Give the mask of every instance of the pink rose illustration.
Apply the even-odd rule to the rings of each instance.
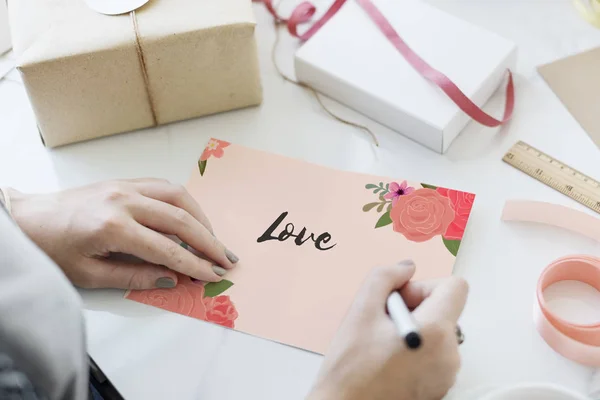
[[[223,149],[231,144],[228,142],[219,140],[212,138],[208,143],[205,149],[200,158],[200,161],[206,161],[209,157],[221,158],[224,153]]]
[[[221,325],[230,328],[234,328],[234,322],[238,317],[238,313],[229,296],[220,295],[234,284],[230,281],[224,280],[217,283],[206,283],[178,273],[178,283],[174,288],[164,289],[132,290],[126,295],[128,299],[187,316]]]
[[[396,204],[397,200],[401,196],[407,195],[413,192],[415,188],[409,186],[406,180],[399,184],[393,181],[389,185],[389,192],[383,197],[387,200],[392,200],[392,204]]]
[[[154,306],[169,311],[192,317],[206,321],[206,307],[203,301],[205,286],[195,284],[188,278],[180,276],[178,284],[174,288],[168,289],[132,290],[126,298],[142,303]]]
[[[234,321],[238,318],[238,313],[234,305],[231,301],[229,296],[219,296],[215,297],[208,297],[204,298],[204,302],[206,309],[206,320],[230,328],[234,328]]]
[[[416,242],[423,242],[429,240],[435,236],[445,233],[455,216],[450,200],[432,189],[426,188],[416,190],[409,195],[399,196],[396,203],[392,208],[390,214],[394,231],[402,234],[409,240]]]
[[[443,235],[444,238],[450,240],[462,240],[467,223],[475,198],[475,194],[443,188],[437,188],[436,191],[443,196],[449,198],[456,216]]]

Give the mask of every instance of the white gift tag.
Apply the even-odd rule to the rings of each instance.
[[[151,0],[85,0],[86,4],[95,11],[103,14],[110,15],[116,15],[128,13],[139,8]]]

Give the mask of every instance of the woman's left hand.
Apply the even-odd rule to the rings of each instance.
[[[86,288],[97,288],[106,287],[135,289],[164,288],[176,286],[177,272],[200,280],[213,282],[222,280],[220,276],[237,263],[238,258],[213,235],[211,224],[199,205],[183,187],[158,179],[137,179],[104,182],[56,193],[43,195],[26,195],[11,189],[7,191],[11,200],[12,216],[21,229],[62,268],[66,275],[75,285]],[[174,235],[202,254],[202,258],[185,249],[164,235]],[[127,254],[144,261],[134,262],[114,258],[115,254]]]

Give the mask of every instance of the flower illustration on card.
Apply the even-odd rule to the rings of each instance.
[[[234,321],[238,318],[238,313],[234,305],[231,301],[229,296],[219,296],[215,297],[204,297],[204,304],[206,308],[206,320],[230,328],[234,328]]]
[[[378,196],[378,201],[363,205],[363,212],[369,212],[373,210],[381,214],[375,224],[375,229],[391,225],[394,231],[402,235],[410,241],[420,243],[439,236],[450,253],[456,257],[475,198],[474,194],[447,189],[421,183],[422,188],[416,189],[410,186],[405,180],[400,183],[395,182],[374,184],[368,184],[364,187]]]
[[[131,292],[128,298],[156,307],[181,314],[204,320],[206,319],[206,308],[202,300],[204,289],[197,287],[184,279],[182,279],[173,289],[166,289],[136,290]]]
[[[198,162],[199,170],[202,177],[205,172],[208,160],[208,159],[212,157],[217,158],[221,158],[224,154],[224,148],[228,147],[231,144],[228,142],[212,138],[209,141]]]
[[[395,205],[399,198],[403,196],[407,195],[413,192],[416,188],[408,186],[406,179],[400,184],[393,182],[390,183],[388,187],[386,184],[386,188],[389,192],[382,197],[387,200],[392,200],[392,205]]]
[[[462,240],[464,233],[475,199],[475,194],[437,187],[436,191],[449,199],[455,212],[455,217],[444,234],[444,238],[451,240]]]
[[[445,233],[455,216],[449,199],[441,195],[434,190],[424,188],[416,190],[409,195],[400,197],[393,206],[390,213],[394,231],[400,233],[409,240],[415,242],[423,242],[431,239],[436,236],[440,236]]]
[[[176,287],[168,289],[132,290],[127,294],[126,298],[166,310],[198,319],[218,324],[230,328],[234,328],[235,321],[238,317],[238,312],[230,297],[222,294],[232,286],[233,282],[224,279],[219,282],[207,283],[193,279],[185,275],[178,274],[178,281]],[[189,248],[185,243],[181,243],[182,247]]]

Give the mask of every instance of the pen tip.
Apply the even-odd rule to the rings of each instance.
[[[421,339],[419,334],[415,332],[410,332],[405,338],[406,343],[408,347],[408,348],[413,349],[420,347],[421,343]]]

